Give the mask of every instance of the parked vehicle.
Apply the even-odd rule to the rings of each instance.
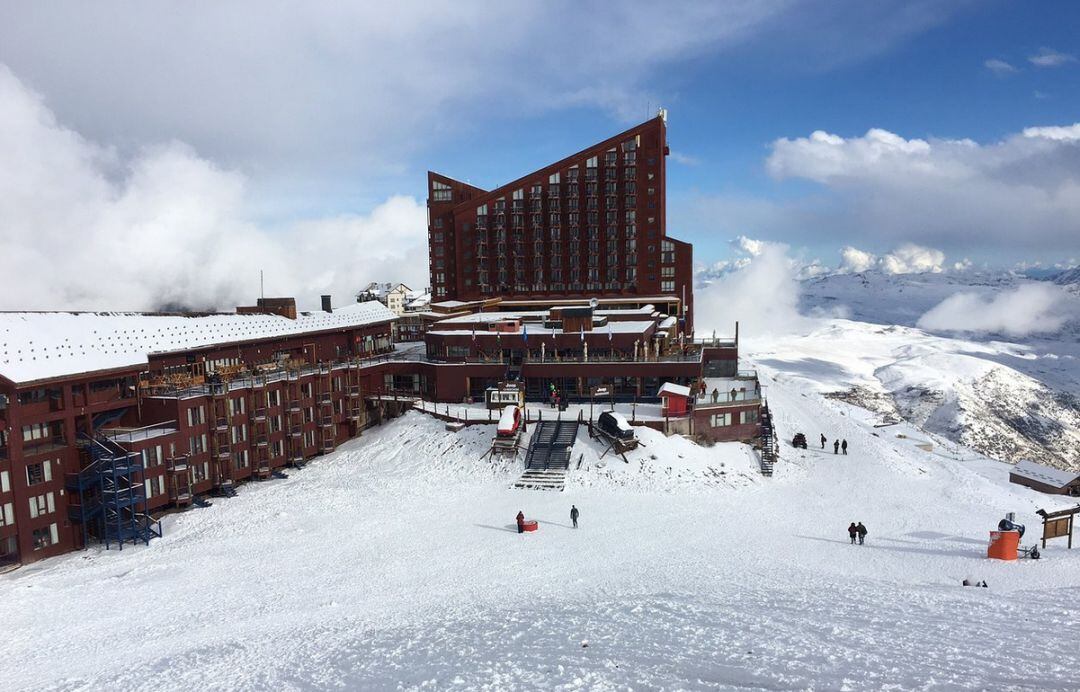
[[[521,407],[510,405],[504,408],[499,421],[497,432],[497,436],[502,437],[517,437],[522,420],[521,415]]]
[[[807,449],[807,441],[805,435],[800,432],[796,433],[792,441],[793,447],[798,448]]]
[[[627,421],[623,415],[613,411],[607,412],[601,412],[598,418],[598,425],[602,431],[618,439],[623,440],[633,439],[635,435],[633,428]]]

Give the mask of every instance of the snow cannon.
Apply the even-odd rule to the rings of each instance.
[[[995,559],[1013,561],[1018,560],[1018,551],[1020,539],[1024,532],[1024,526],[1013,522],[1014,515],[1010,513],[1006,518],[1001,520],[998,525],[998,531],[991,531],[987,554],[988,559]]]

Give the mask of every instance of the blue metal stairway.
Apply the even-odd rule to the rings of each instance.
[[[69,474],[65,480],[69,490],[78,493],[78,503],[69,506],[69,517],[82,525],[84,546],[93,538],[111,548],[114,542],[121,551],[125,543],[148,543],[151,539],[162,535],[160,522],[149,515],[146,505],[144,470],[139,453],[130,452],[102,435],[79,434],[79,443],[89,456],[89,462],[77,473]]]

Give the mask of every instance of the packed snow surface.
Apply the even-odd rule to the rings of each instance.
[[[120,552],[95,549],[27,566],[0,577],[5,633],[0,640],[0,688],[7,689],[468,689],[513,690],[657,689],[1076,688],[1080,685],[1080,552],[1053,541],[1040,561],[998,562],[985,559],[987,535],[1008,510],[1037,534],[1036,509],[1068,507],[1067,501],[1007,483],[1008,467],[905,423],[879,429],[880,416],[818,392],[776,365],[764,365],[765,386],[782,441],[797,432],[849,441],[848,456],[783,446],[774,478],[760,477],[754,451],[738,443],[704,446],[639,427],[642,446],[621,460],[581,434],[565,493],[511,490],[522,461],[483,461],[496,425],[472,425],[457,433],[418,411],[372,431],[283,480],[244,485],[237,497],[165,518],[165,538]],[[849,545],[845,527],[860,520],[870,529],[866,546]],[[518,509],[541,524],[537,533],[517,535],[513,523]],[[580,530],[569,528],[570,504],[581,509]],[[961,587],[964,578],[986,579],[989,589]]]

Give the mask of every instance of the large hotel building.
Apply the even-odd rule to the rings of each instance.
[[[693,340],[691,246],[666,236],[664,209],[665,119],[659,117],[489,193],[436,174],[429,174],[432,302],[410,344],[392,343],[399,316],[377,301],[333,307],[325,295],[321,311],[299,312],[292,298],[269,299],[225,313],[0,313],[0,569],[53,556],[99,542],[109,547],[148,541],[160,535],[162,514],[205,503],[205,495],[230,496],[239,484],[282,476],[282,467],[299,467],[418,401],[478,405],[509,387],[530,401],[544,401],[556,391],[561,402],[590,402],[599,390],[608,403],[634,404],[638,423],[713,440],[746,440],[759,436],[762,398],[755,374],[738,369],[738,338]],[[679,409],[669,408],[660,392],[682,391]]]
[[[666,235],[666,115],[663,111],[655,118],[489,192],[434,172],[428,172],[430,272],[433,300],[474,301],[498,296],[511,304],[520,299],[623,298],[628,303],[652,302],[678,318],[683,331],[692,332],[692,246]]]

